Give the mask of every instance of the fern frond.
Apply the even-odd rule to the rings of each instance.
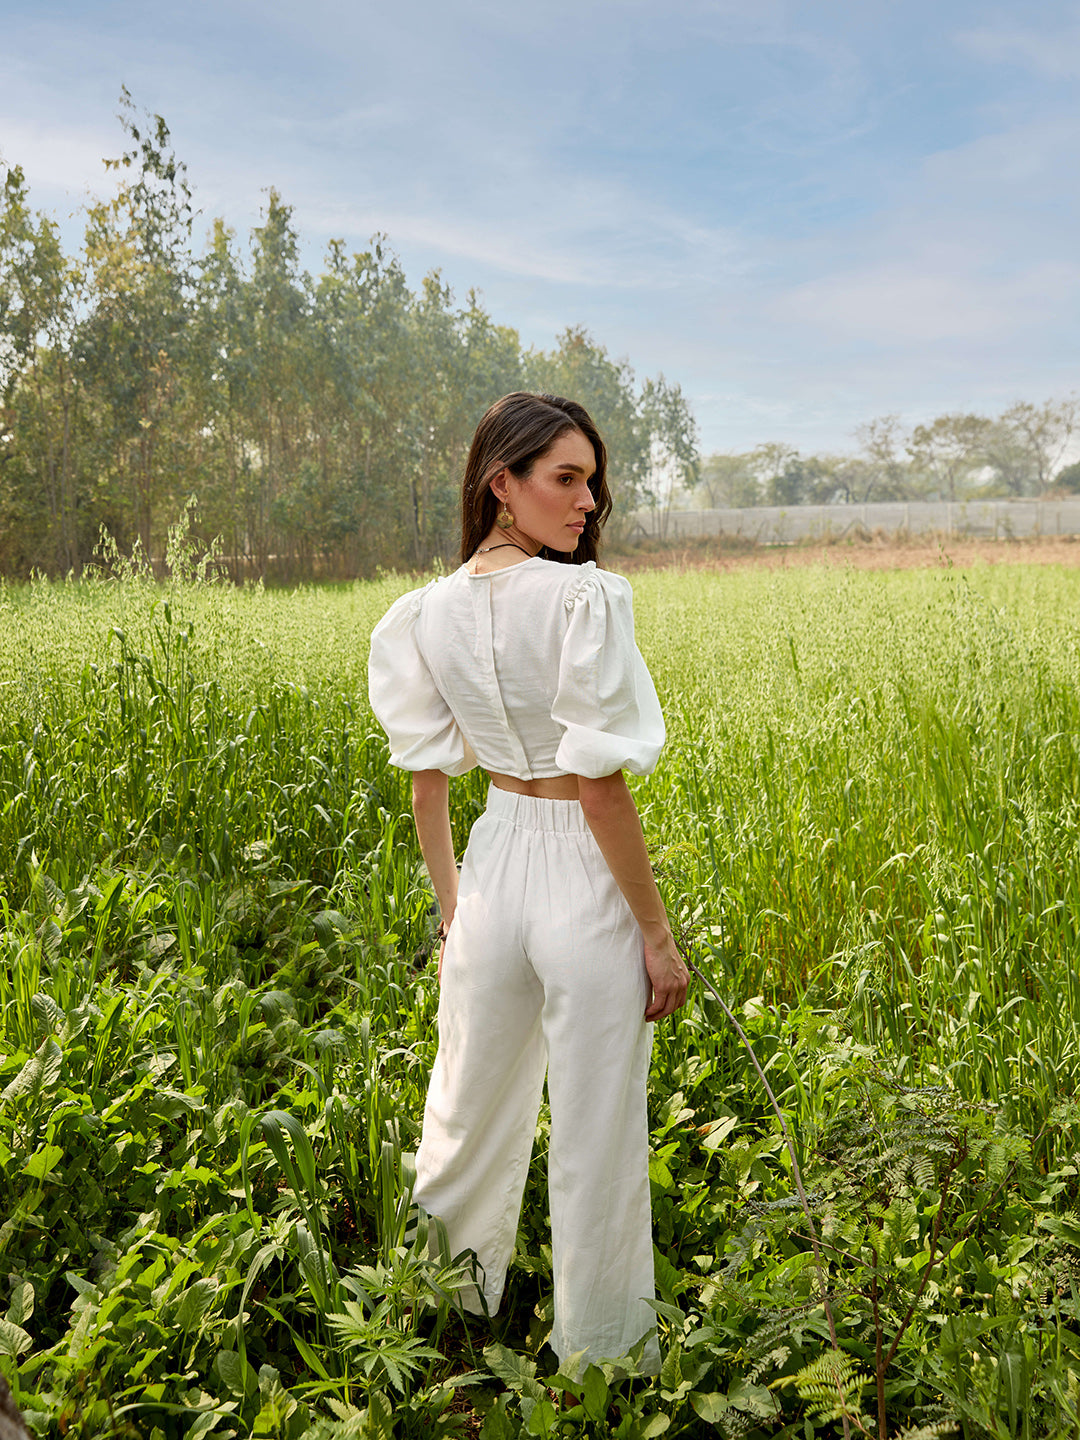
[[[871,1383],[869,1377],[858,1370],[852,1357],[844,1351],[826,1350],[795,1374],[774,1382],[771,1389],[794,1385],[800,1398],[807,1403],[811,1414],[823,1420],[837,1420],[846,1415],[861,1422],[859,1402],[862,1390]]]

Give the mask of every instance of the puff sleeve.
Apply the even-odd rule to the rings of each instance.
[[[564,600],[570,617],[562,647],[557,690],[550,714],[564,730],[555,760],[562,771],[597,779],[623,768],[641,776],[653,770],[665,738],[665,725],[653,682],[634,639],[631,585],[622,577],[590,568],[568,591]]]
[[[409,771],[436,769],[451,775],[460,775],[473,768],[477,762],[442,694],[438,690],[418,643],[416,630],[425,591],[429,586],[402,596],[390,608],[372,632],[368,665],[368,684],[371,707],[390,740],[390,763]]]

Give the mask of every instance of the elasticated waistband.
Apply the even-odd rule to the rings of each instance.
[[[533,797],[503,790],[493,785],[488,790],[486,813],[498,819],[507,821],[521,828],[569,833],[584,833],[589,829],[579,802],[575,800],[563,800]]]

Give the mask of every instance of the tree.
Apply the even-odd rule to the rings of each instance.
[[[221,220],[214,221],[209,246],[198,267],[193,319],[188,342],[189,373],[188,384],[194,411],[201,419],[193,439],[191,488],[199,493],[201,523],[211,536],[222,537],[226,560],[235,581],[243,579],[249,540],[246,523],[247,491],[250,483],[252,452],[248,439],[257,353],[246,280],[235,245],[235,235]]]
[[[460,506],[460,487],[469,445],[479,417],[500,396],[522,388],[523,382],[521,348],[517,332],[509,327],[495,325],[475,290],[470,290],[464,308],[457,313],[455,326],[458,342],[450,393],[445,468],[448,502],[445,524],[449,551],[457,550],[457,518]]]
[[[775,478],[774,487],[778,498],[774,503],[789,505],[802,504],[830,504],[848,500],[861,472],[858,462],[844,457],[795,455],[787,461],[782,472]]]
[[[111,447],[112,479],[128,493],[131,523],[147,557],[152,553],[155,515],[178,504],[186,472],[185,351],[193,285],[190,250],[193,209],[185,169],[172,152],[168,127],[161,116],[147,116],[148,128],[140,130],[129,93],[124,89],[120,122],[132,145],[118,160],[105,161],[108,170],[129,172],[112,201],[95,203],[89,210],[85,246],[93,308],[80,333],[81,360],[98,409],[103,441]]]
[[[810,463],[816,468],[810,486],[815,496],[816,504],[843,504],[864,503],[864,496],[872,487],[875,476],[873,467],[866,457],[843,455],[837,456],[811,457]]]
[[[643,388],[640,404],[642,421],[649,442],[649,457],[645,494],[653,510],[669,511],[677,493],[692,491],[696,482],[698,465],[698,436],[696,422],[679,385],[669,383],[662,374],[655,380],[647,380]]]
[[[1042,496],[1050,489],[1080,418],[1080,402],[1075,395],[1063,400],[1044,402],[1041,406],[1019,401],[1001,415],[1001,423],[1007,430],[1018,449],[1026,458],[1037,495]]]
[[[702,461],[698,469],[697,491],[707,508],[744,508],[760,504],[760,484],[749,453],[721,452],[712,454]]]
[[[861,448],[866,467],[863,476],[866,485],[862,492],[851,497],[866,503],[871,501],[908,500],[915,494],[910,461],[904,458],[909,438],[896,414],[889,414],[872,420],[856,428],[855,434]]]
[[[763,503],[767,505],[789,505],[802,503],[784,477],[791,463],[798,458],[798,450],[784,442],[766,442],[756,447],[751,453],[750,459],[759,483]]]
[[[524,380],[529,388],[544,393],[554,393],[573,398],[586,407],[602,434],[608,451],[608,480],[619,511],[626,516],[644,501],[651,441],[641,420],[633,372],[627,361],[612,361],[604,347],[595,343],[583,327],[570,327],[559,336],[558,348],[552,353],[529,351],[524,358]]]
[[[990,420],[971,414],[946,414],[935,419],[931,424],[916,426],[906,447],[923,493],[933,497],[953,501],[964,498],[971,486],[973,476],[986,465],[986,447],[992,427]]]
[[[1065,494],[1080,494],[1080,462],[1075,462],[1056,473],[1054,481],[1054,489]]]
[[[983,456],[989,477],[983,489],[986,494],[1017,497],[1034,495],[1038,489],[1038,480],[1029,447],[1012,426],[1001,419],[990,422],[983,444]]]
[[[77,573],[81,567],[77,485],[76,428],[79,388],[72,355],[83,296],[83,270],[63,254],[55,222],[30,210],[23,171],[15,165],[5,172],[0,218],[0,394],[5,418],[2,451],[3,479],[0,510],[18,550],[2,558],[31,566],[43,565]]]
[[[347,256],[342,241],[331,242],[326,267],[315,288],[310,316],[319,336],[321,381],[326,387],[325,405],[336,417],[338,482],[333,517],[334,534],[348,567],[355,573],[375,565],[412,559],[408,488],[416,458],[413,406],[418,380],[415,347],[415,305],[401,265],[381,236],[374,236],[370,250]]]
[[[160,553],[166,525],[195,494],[203,539],[220,536],[234,575],[278,574],[361,573],[378,565],[423,565],[451,550],[466,449],[479,416],[501,393],[527,387],[572,395],[590,408],[609,446],[609,478],[624,513],[650,494],[662,503],[697,478],[694,416],[679,387],[660,376],[639,390],[628,362],[615,360],[581,328],[567,329],[552,352],[523,354],[515,331],[495,324],[473,291],[461,307],[436,272],[414,293],[382,236],[356,255],[334,240],[317,279],[302,271],[291,209],[273,189],[248,248],[219,220],[201,257],[192,253],[192,195],[161,116],[139,116],[126,90],[120,101],[125,153],[105,163],[116,192],[87,206],[83,258],[65,257],[55,224],[31,213],[21,171],[0,172],[0,566],[17,573],[77,570],[104,521],[120,547]]]
[[[305,390],[304,377],[308,308],[306,279],[298,269],[299,237],[292,223],[292,210],[271,187],[262,224],[253,231],[251,280],[245,291],[254,360],[251,389],[252,412],[250,417],[258,464],[248,496],[247,529],[252,550],[262,570],[275,546],[276,532],[288,532],[296,520],[295,498],[287,495],[303,470]]]

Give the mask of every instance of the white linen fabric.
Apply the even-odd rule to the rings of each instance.
[[[513,1248],[545,1072],[551,1109],[549,1179],[555,1300],[551,1343],[562,1362],[579,1350],[593,1359],[617,1357],[647,1335],[644,1369],[659,1366],[654,1330],[646,1094],[652,1027],[643,1020],[649,991],[641,932],[576,802],[520,796],[492,787],[486,812],[473,826],[461,871],[457,905],[446,943],[439,1005],[439,1047],[427,1097],[414,1195],[447,1229],[452,1251],[476,1250],[487,1308],[497,1310]],[[608,572],[533,558],[474,577],[464,568],[398,599],[373,632],[368,673],[371,705],[390,738],[391,762],[407,770],[436,769],[458,776],[476,765],[525,780],[569,773],[597,778],[625,768],[641,775],[652,770],[664,740],[664,724],[654,686],[635,642],[630,586]]]
[[[476,766],[522,779],[546,778],[569,773],[595,778],[623,769],[643,775],[653,770],[666,734],[654,686],[634,639],[631,591],[627,581],[588,562],[578,567],[535,558],[493,572],[473,575],[464,567],[398,599],[372,634],[369,664],[369,694],[374,712],[390,738],[392,763],[407,770],[436,769],[458,776]]]
[[[647,1336],[642,1367],[647,1374],[660,1366],[650,1300],[654,1294],[649,1182],[646,1090],[653,1026],[643,1019],[649,992],[641,933],[576,803],[522,796],[491,787],[486,811],[473,827],[461,871],[458,903],[445,948],[439,1006],[439,1046],[427,1097],[414,1198],[445,1223],[452,1252],[475,1249],[482,1271],[480,1283],[490,1314],[498,1309],[513,1248],[546,1068],[551,1114],[548,1193],[551,1214],[555,1317],[550,1343],[561,1361],[583,1349],[589,1362],[619,1357]]]

